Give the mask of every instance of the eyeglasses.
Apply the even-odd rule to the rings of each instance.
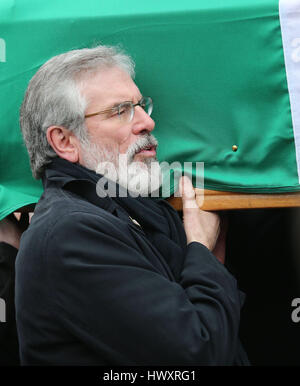
[[[138,103],[134,104],[130,101],[126,101],[116,106],[109,109],[98,112],[85,115],[85,119],[97,115],[104,115],[104,119],[118,119],[118,121],[123,123],[127,123],[131,122],[134,116],[135,108],[137,106],[139,106],[150,116],[153,110],[153,103],[151,97],[143,97]]]

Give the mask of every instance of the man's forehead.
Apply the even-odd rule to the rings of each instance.
[[[105,106],[113,106],[121,103],[125,101],[135,101],[141,99],[141,94],[137,86],[129,75],[125,71],[115,67],[111,68],[105,69],[86,76],[83,82],[81,82],[81,91],[86,98],[88,103],[98,103],[105,104]]]

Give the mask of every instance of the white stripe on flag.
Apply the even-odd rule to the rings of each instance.
[[[297,166],[299,183],[300,183],[300,0],[279,0],[279,11],[282,37],[286,70],[288,87],[290,99],[294,136],[296,151]]]

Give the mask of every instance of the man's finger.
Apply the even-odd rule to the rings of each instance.
[[[188,177],[184,176],[180,178],[179,185],[179,191],[183,201],[183,208],[186,209],[194,208],[198,208],[198,206],[195,197],[195,191],[191,181]]]

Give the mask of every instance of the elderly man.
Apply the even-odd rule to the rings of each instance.
[[[30,82],[21,109],[20,122],[34,177],[43,179],[45,191],[37,205],[29,229],[23,234],[16,264],[16,312],[22,364],[107,365],[219,365],[248,364],[247,357],[238,339],[239,319],[242,302],[236,281],[211,251],[221,248],[218,239],[220,224],[218,215],[195,208],[195,197],[189,180],[181,179],[184,207],[184,226],[175,210],[163,200],[143,197],[152,191],[150,166],[156,163],[156,141],[152,134],[154,123],[150,116],[152,109],[152,98],[142,96],[134,81],[134,67],[131,59],[114,47],[99,46],[95,48],[71,51],[53,58],[43,65]],[[96,184],[104,175],[117,184],[116,195],[100,195]],[[140,195],[124,194],[124,188],[142,174]],[[128,184],[124,184],[126,169],[119,161],[120,156],[126,157]],[[115,167],[116,173],[108,172],[104,166],[108,162]]]

